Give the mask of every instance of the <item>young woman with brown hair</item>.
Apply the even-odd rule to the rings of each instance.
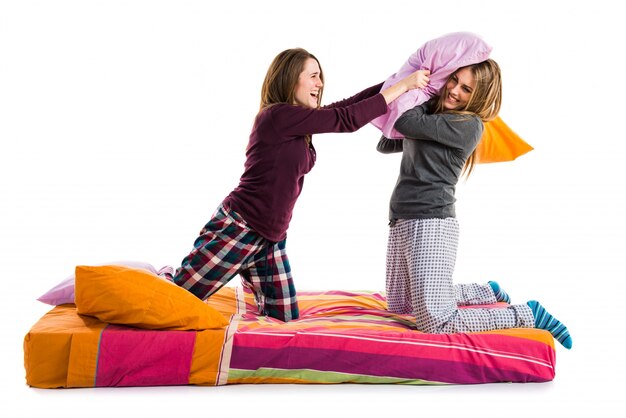
[[[217,291],[237,274],[241,276],[243,284],[253,292],[261,313],[285,321],[298,318],[298,304],[286,250],[286,234],[294,206],[302,189],[304,177],[314,166],[316,155],[312,140],[312,134],[336,132],[353,132],[387,111],[387,105],[408,90],[425,86],[428,82],[428,71],[416,71],[395,85],[380,92],[382,83],[369,88],[348,99],[320,108],[324,82],[324,76],[318,60],[303,48],[284,50],[275,57],[267,72],[262,89],[260,109],[254,123],[247,148],[244,172],[237,187],[225,198],[195,241],[193,251],[183,259],[173,278],[174,282],[204,300]]]

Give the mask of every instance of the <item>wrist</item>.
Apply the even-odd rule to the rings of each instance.
[[[410,81],[406,80],[405,81],[402,85],[403,88],[402,93],[405,93],[409,91],[410,89]]]

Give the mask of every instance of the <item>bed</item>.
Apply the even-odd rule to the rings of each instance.
[[[440,335],[420,333],[412,327],[411,317],[388,313],[383,293],[366,291],[346,291],[298,292],[301,319],[287,323],[259,315],[252,292],[242,287],[225,287],[205,302],[196,301],[219,316],[217,323],[210,325],[194,323],[191,329],[172,324],[162,327],[104,318],[103,310],[85,315],[85,298],[94,299],[88,294],[81,300],[77,273],[77,303],[55,306],[31,328],[24,340],[24,356],[27,385],[40,388],[112,387],[119,386],[206,385],[269,383],[329,384],[334,383],[387,383],[420,385],[469,384],[500,382],[547,382],[555,377],[555,357],[554,340],[549,332],[536,329],[512,329],[479,333]],[[114,309],[129,308],[137,297],[127,290],[122,290],[128,300],[114,302]],[[89,287],[110,302],[111,296],[103,291],[103,281],[96,281]],[[174,285],[155,278],[170,287],[165,290],[190,294]]]

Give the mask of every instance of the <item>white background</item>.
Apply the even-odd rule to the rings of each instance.
[[[341,413],[366,416],[423,415],[512,416],[616,416],[623,385],[625,336],[618,318],[620,297],[617,288],[624,277],[624,138],[622,105],[624,96],[624,25],[612,1],[360,1],[305,2],[289,1],[21,1],[0,1],[0,256],[3,282],[0,408],[1,416],[220,416],[259,415],[320,416]],[[464,282],[498,280],[517,303],[536,298],[569,326],[575,343],[571,352],[557,346],[557,374],[553,383],[434,387],[350,385],[318,386],[266,385],[65,390],[38,390],[25,386],[22,341],[30,326],[50,308],[34,300],[72,272],[75,265],[126,259],[176,267],[217,205],[237,185],[265,71],[278,51],[301,46],[318,56],[326,76],[324,104],[341,99],[389,77],[424,41],[455,31],[477,32],[494,47],[492,56],[502,66],[504,82],[503,120],[536,149],[513,163],[480,165],[468,181],[459,184],[457,211],[462,230],[455,280]],[[289,229],[288,249],[297,289],[384,289],[387,203],[396,179],[400,155],[387,156],[374,151],[380,132],[368,125],[356,133],[317,135],[314,140],[318,153],[317,165],[307,177]]]

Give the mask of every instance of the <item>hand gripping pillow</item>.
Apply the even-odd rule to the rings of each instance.
[[[408,61],[401,67],[399,71],[387,79],[381,89],[388,88],[417,70],[430,70],[429,85],[423,89],[415,89],[407,92],[389,104],[387,113],[375,119],[371,123],[383,132],[384,136],[391,139],[400,139],[404,137],[393,128],[395,121],[406,111],[426,101],[439,93],[452,73],[461,67],[481,62],[489,58],[492,48],[477,35],[466,32],[457,32],[448,34],[436,39],[427,42],[409,57]]]
[[[411,56],[398,72],[386,80],[382,87],[384,89],[396,83],[416,70],[425,69],[431,72],[429,84],[425,89],[415,89],[405,93],[389,104],[387,113],[375,119],[371,123],[382,131],[384,136],[391,139],[403,139],[402,135],[393,128],[395,121],[406,111],[426,101],[439,93],[450,75],[459,68],[465,66],[481,62],[489,58],[492,48],[476,35],[468,32],[458,32],[445,35],[441,37],[427,42]],[[477,149],[477,163],[485,163],[510,161],[534,149],[517,135],[499,117],[485,124],[485,130]]]
[[[78,314],[96,317],[103,322],[133,326],[146,329],[195,330],[222,328],[228,324],[226,318],[216,310],[208,305],[186,290],[146,270],[110,265],[112,266],[76,266],[75,302]]]

